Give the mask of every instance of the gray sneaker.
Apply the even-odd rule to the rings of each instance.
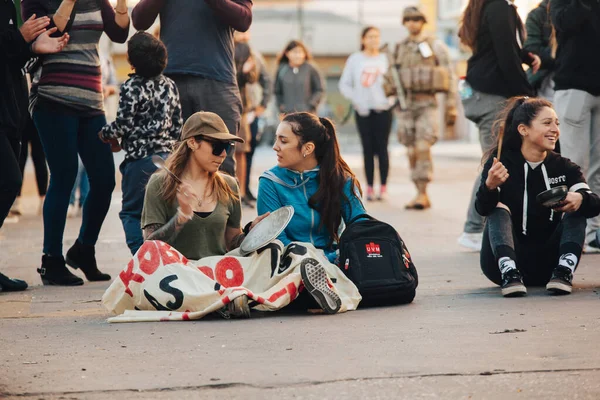
[[[309,292],[315,299],[319,305],[326,313],[331,314],[337,313],[341,307],[341,300],[338,294],[331,289],[328,284],[326,270],[316,259],[308,258],[302,261],[300,269],[304,285]]]

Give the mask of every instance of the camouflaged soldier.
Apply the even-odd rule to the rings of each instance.
[[[408,209],[425,209],[431,206],[426,189],[428,184],[432,179],[433,168],[430,148],[438,140],[438,118],[435,94],[439,92],[448,93],[453,79],[447,47],[440,41],[422,32],[427,17],[416,7],[407,7],[403,13],[403,25],[409,30],[409,37],[396,45],[393,57],[406,98],[407,108],[398,111],[398,133],[399,141],[406,146],[411,170],[411,177],[418,190],[417,196],[404,207]],[[388,72],[386,91],[388,95],[396,94],[396,89]],[[446,119],[452,114],[454,96],[448,96]]]

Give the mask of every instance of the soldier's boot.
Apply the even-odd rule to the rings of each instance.
[[[415,184],[417,188],[417,194],[415,198],[408,203],[405,207],[407,209],[422,210],[427,209],[431,207],[431,203],[427,193],[427,186],[428,182],[422,181],[416,181]]]

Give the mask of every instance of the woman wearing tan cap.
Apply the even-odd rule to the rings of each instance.
[[[161,240],[172,246],[189,259],[197,260],[209,256],[222,255],[239,245],[244,236],[241,227],[241,206],[238,186],[234,178],[220,172],[219,169],[234,142],[243,143],[243,139],[229,133],[225,124],[219,116],[210,112],[196,112],[184,124],[180,143],[166,161],[166,168],[175,175],[177,179],[164,170],[152,176],[149,181],[146,192],[142,217],[142,226],[145,240]],[[258,217],[251,226],[259,221],[264,217]]]

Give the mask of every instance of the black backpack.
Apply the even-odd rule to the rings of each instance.
[[[340,252],[339,267],[344,273],[357,287],[363,298],[360,306],[374,306],[410,303],[414,299],[418,282],[418,274],[409,252],[403,240],[393,227],[366,214],[362,214],[349,221],[339,240],[339,248]]]

